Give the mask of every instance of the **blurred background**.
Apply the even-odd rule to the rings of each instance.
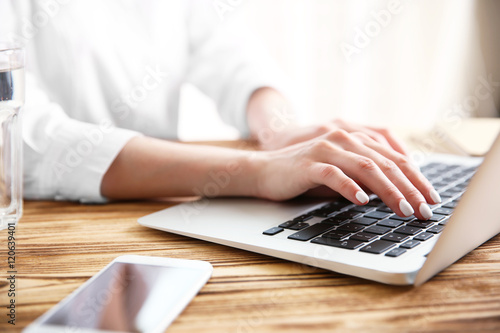
[[[451,121],[457,117],[497,117],[500,106],[500,1],[494,0],[400,0],[272,0],[214,0],[214,7],[225,8],[220,22],[228,29],[245,27],[259,39],[273,60],[289,80],[296,106],[304,116],[303,122],[326,121],[338,117],[366,124],[386,126],[410,125],[416,128],[430,128],[433,124]],[[238,132],[220,121],[213,104],[194,87],[188,85],[183,88],[180,121],[180,135],[182,140],[221,140],[238,138]],[[187,119],[198,119],[195,125]]]

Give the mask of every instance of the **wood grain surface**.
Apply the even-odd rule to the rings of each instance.
[[[500,332],[500,236],[495,237],[419,288],[390,286],[224,246],[146,228],[137,223],[137,218],[172,205],[175,202],[150,202],[145,201],[89,205],[61,202],[26,202],[24,215],[17,228],[17,282],[16,304],[17,318],[15,327],[7,324],[6,237],[6,230],[1,231],[2,262],[0,287],[1,315],[0,331],[5,332],[17,332],[53,306],[119,255],[132,254],[203,260],[209,261],[214,267],[213,276],[197,296],[169,328],[167,332],[308,332],[312,331],[339,332]]]

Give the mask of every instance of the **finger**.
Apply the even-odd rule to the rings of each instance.
[[[355,153],[369,158],[374,161],[387,178],[398,188],[413,208],[417,217],[421,219],[428,219],[432,216],[432,212],[427,203],[427,199],[422,194],[421,190],[413,184],[407,176],[400,168],[399,166],[391,157],[396,158],[396,154],[402,157],[398,161],[411,175],[413,179],[416,179],[417,173],[404,165],[404,160],[402,155],[392,150],[387,148],[371,139],[358,134],[354,137],[363,138],[364,144],[354,141],[348,141],[346,148]],[[424,189],[424,193],[428,192],[424,182],[420,188]],[[385,157],[381,152],[388,153]]]
[[[315,152],[317,156],[313,157],[320,161],[329,165],[338,167],[349,178],[360,181],[367,187],[376,194],[395,212],[401,216],[408,216],[413,215],[414,211],[399,189],[387,177],[381,170],[374,161],[365,156],[360,155],[346,150],[331,148],[335,146],[331,143],[318,145]],[[343,142],[352,139],[346,131],[339,131],[331,134],[331,138],[334,142]],[[350,192],[344,190],[341,194],[346,196],[350,201],[355,194],[354,191],[355,187],[351,187]],[[339,184],[326,184],[334,189],[338,188]],[[357,188],[361,188],[356,184]]]
[[[378,131],[373,128],[368,127],[357,124],[349,123],[339,119],[334,120],[334,124],[340,128],[350,133],[358,132],[367,134],[371,138],[376,141],[389,147],[393,148],[391,144],[385,136]]]
[[[368,128],[361,127],[359,131],[360,133],[364,133],[365,134],[369,137],[375,141],[392,149],[392,146],[386,138],[381,134]]]
[[[337,119],[332,122],[338,127],[345,130],[349,132],[363,132],[367,134],[371,137],[378,142],[382,143],[386,143],[395,150],[404,155],[409,156],[409,151],[405,143],[389,130],[384,128],[364,126],[347,122],[341,119]]]
[[[393,149],[402,154],[406,156],[409,156],[409,150],[404,142],[389,130],[387,129],[376,128],[372,127],[367,128],[382,135],[387,141]]]
[[[367,141],[365,143],[368,147],[376,151],[388,159],[394,161],[399,168],[409,180],[423,195],[428,203],[437,204],[442,201],[439,194],[425,176],[421,173],[419,169],[414,166],[407,157],[393,150],[388,149],[374,142]]]
[[[361,181],[384,201],[394,212],[400,216],[411,216],[414,212],[414,210],[401,191],[382,171],[374,161],[364,156],[351,152],[345,151],[342,158],[334,161],[341,169],[346,171],[346,174],[350,177],[358,179]]]
[[[357,205],[363,205],[369,202],[369,197],[354,180],[350,178],[341,170],[337,167],[333,165],[319,162],[312,165],[309,171],[311,181],[318,185],[326,185],[331,189]]]

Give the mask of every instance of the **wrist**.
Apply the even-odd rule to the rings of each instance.
[[[249,191],[247,195],[254,197],[264,199],[273,199],[269,194],[267,182],[272,176],[269,171],[269,167],[273,152],[267,151],[256,151],[258,152],[253,152],[247,156],[246,163],[246,172],[242,175],[248,181],[247,186]]]
[[[221,195],[236,196],[240,196],[259,197],[260,192],[259,185],[264,164],[263,152],[254,151],[241,151],[234,158],[227,162],[223,171],[215,174],[212,173],[211,177],[213,181],[217,181],[217,177],[218,175],[219,185],[224,185],[223,178],[226,179],[227,186],[221,186]]]

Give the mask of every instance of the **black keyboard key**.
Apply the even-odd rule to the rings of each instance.
[[[465,191],[464,189],[459,189],[454,186],[452,187],[450,187],[445,190],[444,193],[449,196],[454,197],[461,194],[461,193]]]
[[[449,220],[449,218],[447,218],[445,219],[440,221],[439,224],[440,225],[444,226],[445,225],[446,225]]]
[[[375,210],[375,207],[367,206],[357,206],[353,208],[352,207],[351,211],[357,211],[355,212],[366,213]]]
[[[289,228],[298,222],[291,220],[288,221],[283,223],[278,226],[281,228]]]
[[[328,203],[321,207],[321,209],[325,209],[333,211],[338,211],[351,205],[353,205],[350,201],[346,200],[337,200],[339,201],[335,201]]]
[[[396,244],[392,242],[381,240],[377,240],[360,249],[360,251],[365,252],[377,254],[379,254],[395,246],[396,246]]]
[[[323,237],[319,237],[312,240],[311,243],[313,243],[331,246],[345,249],[349,249],[352,250],[360,247],[365,244],[364,242],[353,240],[337,240]]]
[[[443,201],[450,200],[456,195],[449,192],[443,192],[441,193],[440,194],[440,195]]]
[[[337,228],[339,229],[336,230],[342,230],[352,232],[356,232],[361,230],[364,229],[364,226],[356,224],[350,223],[346,224],[345,224]]]
[[[414,240],[409,240],[399,246],[402,248],[411,249],[421,244],[420,241]]]
[[[301,215],[293,219],[293,221],[300,222],[304,222],[309,220],[313,218],[313,216],[309,214],[305,214]]]
[[[373,218],[379,220],[386,218],[394,214],[392,213],[390,213],[378,211],[374,211],[369,213],[368,213],[364,215],[364,217],[371,218]]]
[[[447,184],[455,182],[457,179],[457,177],[453,176],[448,176],[450,177],[445,177],[441,180],[444,182],[449,183]]]
[[[434,226],[428,229],[427,232],[437,234],[441,232],[444,228],[444,226],[442,225],[437,225],[435,226]]]
[[[447,184],[449,183],[447,183],[440,181],[438,182],[433,183],[433,186],[437,189],[441,189],[449,185]]]
[[[464,192],[464,189],[456,186],[448,189],[447,188],[447,192],[450,193],[460,193]]]
[[[368,233],[362,232],[358,232],[360,233],[355,234],[348,239],[352,240],[356,240],[365,242],[369,242],[376,239],[377,237],[376,235]]]
[[[421,241],[425,241],[433,237],[434,235],[431,233],[426,232],[422,232],[413,238],[415,240]]]
[[[336,226],[338,226],[342,224],[347,223],[348,220],[344,219],[340,219],[335,216],[331,217],[330,217],[320,222],[323,223],[327,223]]]
[[[419,220],[415,220],[410,223],[407,224],[407,226],[421,228],[427,228],[432,225],[434,224],[434,222],[428,221]]]
[[[275,227],[271,228],[263,232],[264,235],[268,235],[272,236],[277,234],[283,231],[285,229],[278,227]]]
[[[431,210],[438,208],[442,205],[438,204],[435,204],[433,205],[429,204],[428,206],[432,209]]]
[[[296,240],[305,241],[309,240],[332,228],[333,226],[329,224],[322,223],[318,223],[299,231],[287,237],[290,239]]]
[[[344,208],[352,204],[353,203],[351,203],[347,201],[338,201],[334,202],[331,202],[312,212],[309,214],[319,217],[328,217],[338,212]]]
[[[445,208],[449,208],[453,209],[456,208],[457,204],[458,206],[458,201],[454,201],[456,200],[443,204],[442,208],[443,207]]]
[[[407,251],[403,248],[395,248],[386,253],[385,255],[391,257],[397,257],[405,253]]]
[[[353,219],[361,216],[362,214],[358,212],[354,211],[345,211],[336,215],[335,216],[336,218],[341,219]]]
[[[340,240],[344,239],[353,234],[347,231],[337,230],[332,230],[322,235],[322,237],[329,238],[333,239]]]
[[[398,243],[403,242],[409,239],[409,237],[403,234],[394,233],[390,233],[381,238],[381,240],[387,241],[396,242]]]
[[[405,222],[408,222],[416,219],[416,217],[412,215],[413,216],[406,217],[402,217],[395,215],[390,218],[396,220],[397,220]]]
[[[308,225],[310,224],[303,222],[297,222],[297,223],[289,227],[288,229],[295,230],[299,230],[303,229],[310,226]]]
[[[436,174],[425,175],[424,173],[424,176],[428,179],[431,184],[435,182],[437,183],[441,179],[440,177],[435,175]]]
[[[444,164],[446,165],[444,169],[443,168],[443,172],[445,171],[449,172],[453,171],[457,172],[463,169],[463,167],[462,165],[454,164],[448,164],[450,165]]]
[[[376,223],[377,221],[376,219],[372,219],[363,217],[359,218],[357,218],[351,221],[353,223],[359,224],[361,225],[368,226]]]
[[[309,213],[312,215],[318,217],[327,217],[332,214],[332,212],[328,210],[318,209],[311,212]]]
[[[427,221],[438,222],[447,217],[446,215],[437,214],[433,214],[433,216]]]
[[[421,166],[421,171],[424,172],[429,171],[435,168],[441,164],[435,162],[433,163],[429,163],[423,166]]]
[[[403,224],[403,221],[395,220],[391,218],[392,219],[388,219],[384,220],[378,222],[377,225],[386,227],[395,228]]]
[[[403,226],[393,231],[396,233],[398,233],[408,235],[415,235],[420,232],[421,232],[422,229],[417,227],[407,226]]]
[[[377,207],[381,205],[383,205],[383,203],[381,199],[377,198],[376,198],[372,200],[366,204],[368,206]]]
[[[365,232],[372,233],[378,235],[383,235],[391,231],[392,229],[388,227],[378,226],[380,225],[374,225],[376,226],[371,226],[363,231]]]
[[[453,213],[453,209],[449,208],[446,208],[442,207],[434,210],[434,214],[451,215]]]
[[[393,213],[392,209],[387,206],[383,205],[385,206],[378,207],[376,210],[381,212],[392,213]]]

